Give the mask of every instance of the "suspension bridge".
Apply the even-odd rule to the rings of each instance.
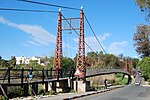
[[[56,39],[56,46],[54,56],[54,64],[53,69],[44,70],[34,70],[33,68],[34,77],[32,81],[28,81],[28,79],[27,74],[29,70],[27,69],[9,69],[11,68],[6,69],[2,69],[0,70],[1,72],[0,73],[7,73],[5,74],[1,74],[0,77],[1,82],[0,87],[0,94],[3,94],[6,98],[7,94],[7,88],[10,86],[21,86],[24,90],[24,95],[28,95],[29,93],[29,87],[31,86],[33,90],[33,95],[37,95],[38,84],[44,84],[45,86],[45,91],[52,89],[56,91],[61,88],[63,92],[64,91],[69,87],[75,89],[75,91],[80,92],[80,91],[84,92],[88,90],[87,86],[91,85],[87,82],[86,83],[86,78],[109,74],[117,73],[121,73],[127,75],[128,75],[128,84],[131,80],[131,76],[133,73],[133,66],[129,68],[129,64],[133,62],[126,61],[126,65],[125,65],[124,69],[111,69],[91,68],[86,68],[85,51],[85,44],[91,51],[95,52],[85,40],[84,27],[84,20],[86,20],[99,45],[106,54],[106,52],[98,39],[92,27],[89,22],[87,17],[84,12],[83,7],[80,8],[82,9],[70,8],[72,7],[59,6],[50,4],[35,2],[27,0],[17,0],[20,1],[31,3],[39,4],[69,9],[80,11],[80,17],[74,18],[66,18],[59,9],[58,16],[57,32]],[[78,38],[78,47],[76,68],[73,74],[76,76],[70,79],[69,79],[66,74],[68,73],[63,73],[62,67],[63,49],[62,51],[63,45],[62,38],[63,40],[62,34],[63,30],[66,30],[73,31],[77,34]],[[22,11],[41,12],[50,12],[57,13],[54,11],[47,11],[35,10],[15,9],[10,9],[0,8],[0,10],[7,10]],[[72,24],[71,25],[72,20],[76,20],[79,21],[79,26],[74,28]],[[63,20],[64,22],[65,20],[69,27],[65,28],[62,26]],[[68,82],[72,82],[71,84]]]

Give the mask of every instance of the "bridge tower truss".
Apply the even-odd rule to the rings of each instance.
[[[133,66],[133,62],[131,58],[130,61],[130,74],[133,75],[134,73],[133,68],[134,70]]]
[[[80,78],[84,79],[86,73],[85,62],[85,50],[84,35],[84,13],[82,9],[81,8],[80,15],[80,28],[78,40],[78,54],[77,61],[76,70],[79,69],[79,70],[81,73],[81,74]]]
[[[56,44],[55,52],[54,59],[54,69],[59,70],[61,68],[62,62],[62,15],[60,11],[59,10],[58,17],[58,22],[57,31]]]
[[[129,60],[127,57],[125,60],[125,65],[124,69],[127,71],[129,71],[129,62],[128,64]]]
[[[62,31],[65,30],[79,30],[78,37],[78,52],[77,61],[76,70],[78,69],[81,73],[80,78],[82,78],[82,80],[85,76],[85,51],[84,36],[84,13],[82,9],[80,11],[80,18],[62,18],[62,15],[60,11],[58,14],[58,23],[57,30],[56,45],[54,59],[54,69],[58,70],[61,69],[62,65],[61,67],[62,63],[62,56],[63,58],[62,51]],[[72,25],[72,21],[74,20],[79,20],[80,22],[80,23],[79,27],[74,28]],[[69,27],[66,28],[62,27],[62,24],[64,21],[68,22],[69,26]]]
[[[128,58],[126,58],[125,61],[125,65],[124,69],[127,71],[132,75],[133,75],[133,68],[134,70],[133,65],[132,59]]]

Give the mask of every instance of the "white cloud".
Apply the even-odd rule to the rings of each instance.
[[[85,37],[85,41],[92,49],[92,50],[96,51],[102,51],[102,49],[99,44],[95,37],[93,36],[88,36],[90,37]],[[103,41],[107,39],[107,38],[111,36],[111,34],[109,33],[105,33],[102,35],[100,35],[97,37],[101,44],[104,48],[105,50],[105,47],[102,43]],[[85,48],[86,52],[90,52],[91,50],[91,49],[87,46],[86,45],[85,43]],[[76,38],[72,39],[76,42],[78,42],[78,38]]]
[[[31,36],[31,40],[27,41],[29,42],[26,42],[34,45],[40,45],[38,46],[43,45],[48,45],[50,43],[55,43],[55,37],[54,35],[50,33],[41,26],[35,25],[22,24],[18,24],[11,22],[4,18],[5,17],[0,16],[0,23],[4,24],[9,26],[20,30],[28,34],[29,36],[30,38]]]
[[[117,55],[123,53],[125,51],[125,47],[129,44],[128,43],[127,41],[124,41],[120,42],[114,42],[110,45],[108,49],[109,53]]]

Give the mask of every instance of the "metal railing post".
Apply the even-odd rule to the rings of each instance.
[[[21,86],[23,89],[23,85],[24,73],[24,68],[22,68],[21,71]]]
[[[50,70],[50,78],[52,78],[52,67]]]
[[[59,80],[59,70],[55,70],[57,71],[57,80]]]
[[[8,67],[8,83],[10,83],[10,67]]]
[[[44,71],[44,67],[42,70],[42,83],[44,83],[44,77],[45,79]]]

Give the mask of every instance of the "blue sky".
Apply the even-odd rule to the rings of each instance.
[[[79,8],[82,6],[84,7],[84,11],[98,38],[101,42],[107,53],[111,53],[117,55],[122,54],[125,56],[129,56],[134,57],[138,56],[133,45],[133,34],[135,33],[137,25],[146,23],[145,20],[145,14],[141,12],[134,2],[134,0],[94,0],[31,0],[36,1],[54,4],[67,6],[72,7]],[[47,56],[49,57],[54,55],[56,37],[57,23],[57,14],[51,13],[40,13],[26,12],[4,11],[0,11],[0,55],[5,59],[10,59],[11,56],[25,56],[29,57],[34,56]],[[58,11],[59,8],[52,7],[33,4],[28,3],[20,2],[16,0],[0,0],[0,8],[7,8],[30,9],[34,9],[45,10]],[[72,34],[68,34],[71,33],[67,31],[63,31],[63,55],[65,56],[74,57],[77,52],[77,36],[75,32],[71,31]],[[95,39],[86,22],[85,23],[85,40],[90,46],[93,50],[98,52],[102,50]],[[79,17],[79,11],[68,10],[66,9],[62,9],[62,14],[66,17]],[[86,47],[86,52],[90,52],[90,49]],[[77,26],[79,22],[75,21],[75,26]],[[65,21],[62,25],[66,25]]]

